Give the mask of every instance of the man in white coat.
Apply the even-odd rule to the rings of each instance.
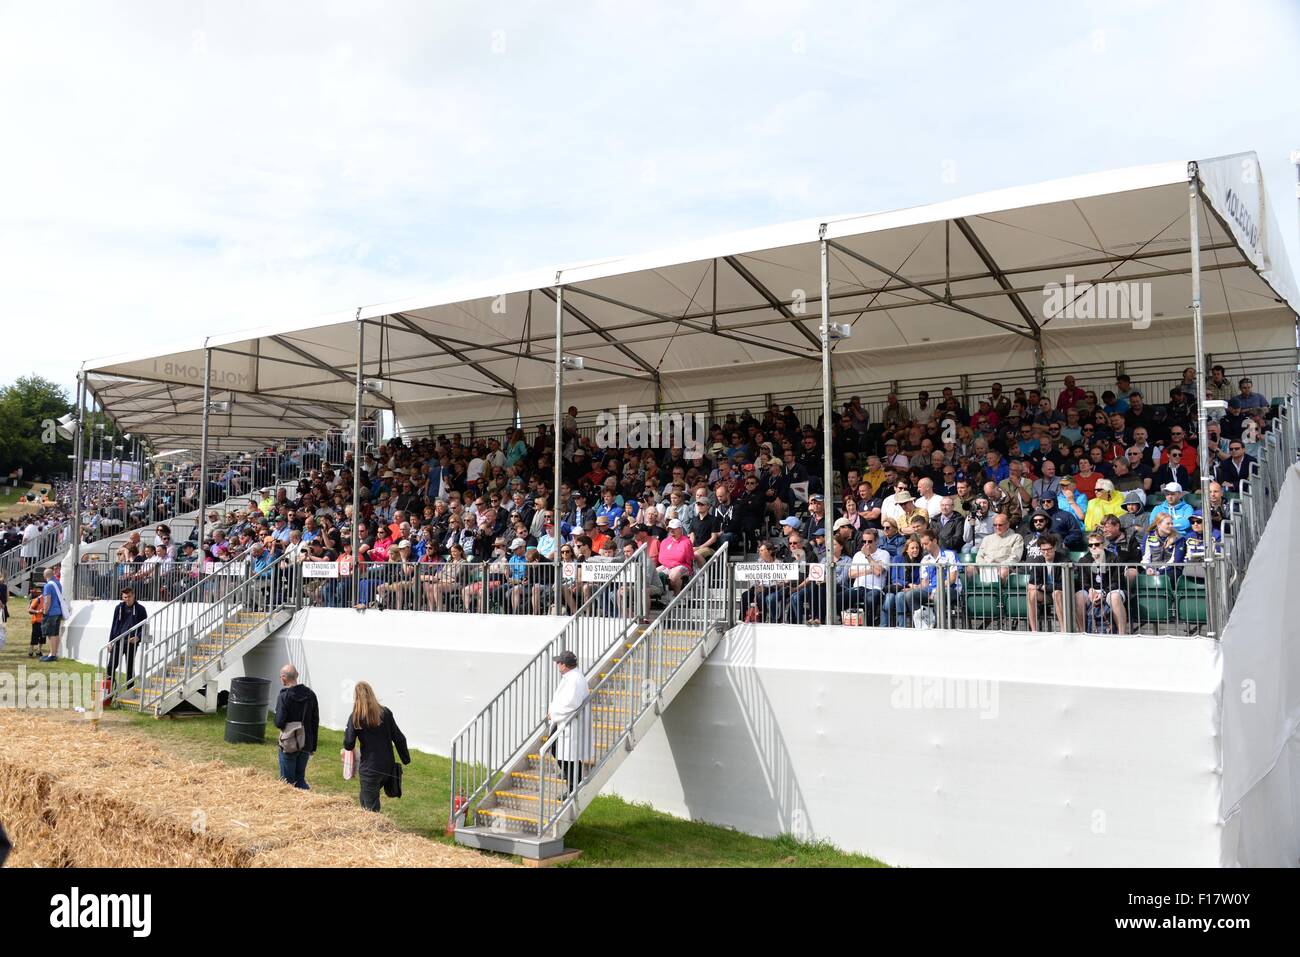
[[[550,745],[571,793],[575,790],[582,777],[583,762],[592,760],[591,710],[588,708],[577,714],[589,697],[588,680],[579,668],[576,655],[570,651],[565,651],[553,658],[562,677],[548,707],[548,718],[552,728],[565,724],[558,734],[553,731]]]

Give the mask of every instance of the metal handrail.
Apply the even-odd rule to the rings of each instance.
[[[632,729],[645,713],[658,706],[662,691],[689,658],[709,636],[710,629],[716,625],[725,625],[729,617],[728,573],[727,558],[728,545],[724,543],[686,583],[647,630],[623,652],[591,691],[583,705],[554,729],[548,740],[558,742],[575,721],[582,721],[576,734],[589,735],[594,742],[599,736],[586,731],[594,723],[592,713],[597,694],[611,684],[622,682],[639,689],[642,695],[639,708],[629,705],[619,730],[602,744],[602,751],[574,789],[570,789],[551,814],[547,815],[546,742],[539,752],[539,789],[537,833],[540,838],[548,828],[554,828],[567,808],[574,804],[587,781],[595,777],[613,754],[628,743]],[[665,666],[666,630],[683,631],[689,629],[699,631],[688,646],[675,646],[676,663]]]
[[[533,741],[545,722],[546,712],[556,681],[553,658],[566,649],[574,652],[584,670],[607,658],[647,614],[650,566],[644,544],[634,554],[618,564],[617,571],[591,594],[555,637],[506,683],[501,692],[462,727],[451,743],[451,819],[461,823],[495,779]]]
[[[293,555],[282,554],[259,572],[248,562],[248,576],[222,595],[219,603],[211,603],[184,627],[149,647],[142,661],[140,673],[144,679],[140,699],[143,706],[149,676],[158,669],[163,680],[155,701],[160,702],[173,692],[183,687],[217,655],[206,655],[201,663],[196,663],[193,648],[200,638],[211,638],[216,629],[221,628],[221,655],[234,644],[224,626],[237,614],[250,611],[257,614],[269,615],[280,608],[296,606],[300,588],[294,588],[301,580]],[[168,683],[167,668],[178,658],[182,660],[184,666],[181,675]],[[286,601],[280,598],[288,587],[293,589],[294,600]]]
[[[149,618],[120,635],[101,650],[98,665],[109,683],[109,700],[116,700],[133,688],[139,688],[138,710],[143,712],[146,706],[163,700],[166,696],[185,684],[199,671],[191,654],[195,642],[230,620],[233,615],[249,609],[267,613],[295,603],[301,590],[298,571],[292,555],[281,555],[260,572],[254,571],[251,562],[232,563],[214,568]],[[118,683],[114,662],[129,651],[126,643],[138,638],[136,670],[131,680]],[[293,586],[294,602],[268,601],[263,609],[260,601],[249,601],[255,587],[268,580],[271,587],[271,598],[283,593],[285,583]],[[167,681],[167,670],[179,657],[184,663],[181,675],[172,681]],[[150,690],[150,678],[161,678],[158,688]],[[162,635],[158,640],[146,643],[149,633]],[[223,631],[221,643],[224,651],[229,644]]]
[[[0,555],[0,574],[6,582],[23,574],[43,567],[45,563],[62,555],[70,543],[71,523],[66,521],[43,531],[29,542],[19,544]],[[34,550],[36,554],[32,556],[24,556],[23,551]]]

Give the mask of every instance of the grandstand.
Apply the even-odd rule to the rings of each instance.
[[[189,449],[170,472],[88,511],[79,469],[72,521],[41,561],[61,560],[75,600],[67,653],[107,666],[110,601],[128,580],[150,607],[149,633],[130,677],[112,676],[112,703],[158,714],[187,705],[210,711],[233,676],[274,675],[286,657],[318,688],[364,679],[401,706],[412,744],[453,757],[453,820],[463,844],[543,858],[563,852],[565,833],[602,787],[680,814],[765,834],[792,832],[904,864],[1294,864],[1300,855],[1294,800],[1294,714],[1300,679],[1286,670],[1287,576],[1300,523],[1296,292],[1253,154],[1102,173],[868,216],[812,221],[702,241],[680,249],[543,270],[334,316],[220,337],[157,354],[85,362],[78,397],[159,450]],[[608,415],[625,422],[704,422],[700,449],[606,443]],[[545,720],[559,650],[576,652],[592,696],[564,728]],[[588,755],[581,782],[565,781],[546,747],[577,736]],[[322,722],[341,727],[345,702],[321,696]],[[1257,683],[1249,709],[1229,693],[1243,677]]]

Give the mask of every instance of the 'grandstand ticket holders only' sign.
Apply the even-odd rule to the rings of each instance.
[[[304,561],[301,565],[303,578],[316,579],[335,579],[339,577],[339,568],[336,562],[328,562]]]
[[[782,582],[797,581],[799,577],[799,564],[794,562],[750,562],[736,564],[734,568],[736,580],[759,584],[768,584]]]

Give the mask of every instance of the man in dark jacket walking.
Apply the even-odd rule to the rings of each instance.
[[[147,619],[146,607],[136,601],[133,589],[128,586],[121,589],[121,603],[115,608],[110,628],[109,639],[111,647],[109,673],[115,676],[124,652],[126,660],[126,679],[128,683],[134,676],[134,659],[142,634],[142,629],[135,628]],[[124,641],[116,641],[119,637],[134,629],[137,629]]]
[[[282,731],[296,723],[302,726],[301,745],[296,735],[282,735],[279,756],[280,772],[282,779],[301,789],[310,789],[305,779],[306,767],[311,756],[317,748],[319,717],[317,697],[309,687],[298,683],[299,674],[291,662],[281,669],[280,676],[283,686],[277,699],[274,718],[274,725]],[[286,752],[286,737],[289,747],[297,749]]]

